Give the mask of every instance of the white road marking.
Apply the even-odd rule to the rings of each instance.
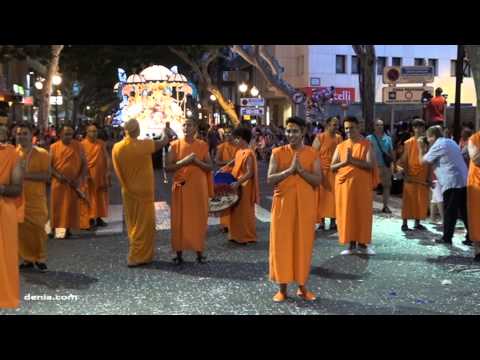
[[[123,205],[109,205],[109,215],[106,220],[108,227],[99,228],[93,233],[100,235],[108,235],[121,234],[123,231]],[[170,220],[171,212],[170,207],[166,202],[162,201],[154,203],[155,209],[156,227],[156,231],[166,230],[170,230],[171,226]],[[271,222],[271,212],[256,204],[255,207],[256,218],[263,223],[267,223]],[[208,217],[208,226],[215,226],[220,224],[220,217]],[[56,236],[63,237],[65,233],[65,229],[56,229]],[[46,232],[50,232],[50,225],[48,222],[45,227]]]
[[[110,205],[109,211],[110,215],[107,221],[109,225],[96,231],[97,234],[115,234],[122,233],[122,226],[123,221],[122,217],[123,205]],[[155,202],[156,231],[166,230],[170,230],[171,226],[170,220],[171,212],[170,207],[166,202],[163,201],[159,202]],[[259,221],[266,223],[271,221],[271,213],[267,210],[257,205],[255,207],[256,216]],[[208,226],[215,226],[220,224],[220,217],[208,217]]]
[[[255,208],[256,218],[260,221],[264,223],[268,223],[271,222],[271,215],[270,211],[267,210],[257,204],[255,204]]]

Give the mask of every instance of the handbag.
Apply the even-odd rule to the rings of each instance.
[[[378,138],[376,135],[377,134],[373,134],[381,151],[384,162],[386,167],[390,167],[390,166],[393,161],[392,157],[384,151]]]

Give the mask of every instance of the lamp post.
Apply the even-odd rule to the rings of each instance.
[[[248,89],[248,85],[244,82],[239,85],[238,89],[243,96],[247,91]]]
[[[55,126],[57,131],[59,126],[58,107],[59,103],[59,99],[61,95],[60,90],[57,89],[55,92]],[[62,77],[58,74],[52,76],[52,83],[55,87],[59,86],[62,82]]]
[[[210,100],[211,100],[213,104],[212,109],[213,113],[211,114],[209,114],[209,121],[210,125],[214,125],[215,121],[214,118],[215,120],[214,114],[216,109],[215,104],[217,99],[215,95],[211,94],[210,96]],[[212,119],[213,117],[213,121]]]
[[[244,82],[243,82],[238,86],[238,90],[241,94],[241,97],[244,97],[248,89],[248,85]],[[241,103],[239,99],[239,107],[238,111],[240,114],[242,120],[243,120],[243,116],[241,114]]]

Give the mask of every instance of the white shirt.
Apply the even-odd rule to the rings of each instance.
[[[442,193],[450,189],[466,187],[467,182],[468,170],[461,152],[460,148],[456,142],[450,139],[444,138],[438,138],[425,155],[424,155],[423,160],[429,163],[433,164],[435,175],[441,187]]]

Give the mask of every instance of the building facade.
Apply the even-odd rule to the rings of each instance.
[[[351,45],[272,45],[268,50],[281,63],[285,70],[284,79],[296,88],[300,89],[309,94],[314,88],[326,88],[335,87],[335,100],[351,104],[360,102],[360,99],[357,58]],[[457,45],[375,45],[377,59],[376,98],[376,103],[382,103],[382,88],[386,86],[383,82],[383,67],[388,66],[430,65],[434,68],[435,75],[434,82],[427,85],[435,88],[441,87],[448,96],[448,103],[453,104],[455,97],[455,71],[457,52]],[[274,118],[276,123],[282,124],[288,115],[292,113],[290,102],[278,94],[265,92],[267,101],[267,116]],[[468,68],[462,86],[461,103],[476,106],[476,95],[473,79]],[[272,110],[276,106],[279,111]]]

